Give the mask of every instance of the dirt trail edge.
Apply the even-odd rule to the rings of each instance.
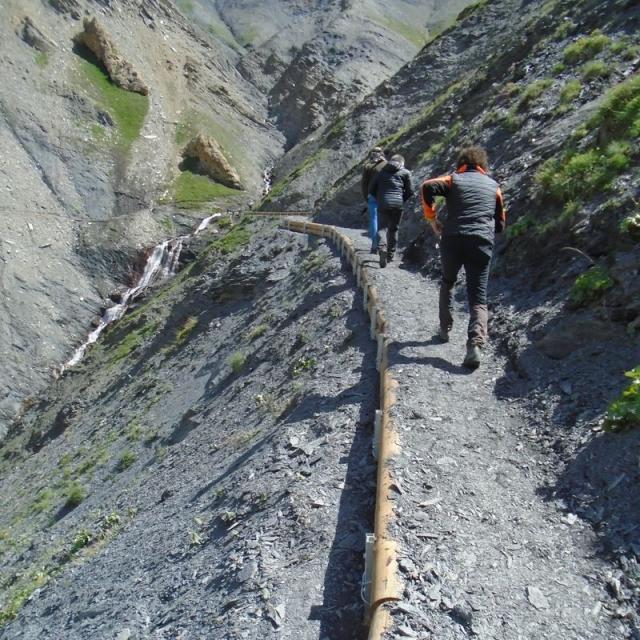
[[[545,500],[540,491],[552,470],[535,443],[537,426],[526,421],[517,404],[496,398],[495,385],[507,364],[488,345],[480,369],[472,373],[461,366],[465,348],[467,315],[456,309],[450,343],[442,344],[436,336],[438,284],[394,262],[381,270],[362,231],[339,228],[352,239],[369,281],[376,285],[388,324],[389,362],[393,377],[398,381],[397,400],[392,412],[401,450],[394,469],[397,490],[393,536],[400,542],[399,568],[405,583],[402,602],[388,605],[393,622],[385,637],[437,638],[443,640],[473,637],[485,639],[595,639],[628,637],[624,622],[606,616],[602,605],[610,600],[600,576],[608,566],[594,554],[595,539],[591,528],[553,502]]]

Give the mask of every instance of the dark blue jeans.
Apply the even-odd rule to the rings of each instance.
[[[493,247],[493,243],[488,239],[472,236],[447,236],[442,238],[441,244],[442,278],[439,301],[440,326],[449,331],[453,323],[452,308],[453,289],[460,269],[464,268],[466,276],[466,284],[470,315],[468,330],[468,343],[481,346],[486,342],[488,335],[487,287]]]
[[[369,221],[369,236],[372,241],[372,249],[377,248],[377,238],[378,222],[377,218],[378,214],[378,210],[376,198],[372,195],[369,195],[367,201],[368,205]]]

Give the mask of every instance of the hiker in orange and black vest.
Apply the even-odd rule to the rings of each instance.
[[[474,370],[480,363],[480,349],[486,342],[488,335],[487,286],[495,234],[503,232],[506,224],[506,214],[501,191],[497,183],[487,175],[488,161],[486,151],[477,145],[462,149],[459,154],[455,173],[427,180],[421,186],[422,207],[425,219],[429,221],[435,234],[441,239],[442,278],[439,301],[440,338],[447,343],[453,322],[452,311],[452,293],[460,268],[464,266],[470,314],[467,349],[463,365]],[[447,208],[446,218],[442,221],[437,218],[434,202],[437,196],[445,196]]]

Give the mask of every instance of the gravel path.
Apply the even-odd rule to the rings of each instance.
[[[544,639],[628,638],[624,623],[608,615],[609,597],[601,577],[608,567],[594,552],[595,538],[591,528],[541,491],[554,477],[553,463],[536,444],[538,425],[530,423],[516,403],[497,398],[496,381],[503,376],[506,363],[489,347],[484,351],[481,369],[471,373],[461,366],[465,348],[467,316],[464,304],[458,300],[450,343],[442,344],[436,337],[438,284],[394,262],[382,271],[375,256],[368,256],[368,241],[360,231],[346,229],[368,266],[370,280],[375,282],[390,325],[390,365],[399,386],[394,418],[402,452],[397,463],[398,495],[396,506],[396,535],[401,547],[400,569],[406,582],[403,602],[393,609],[393,628],[389,637],[456,639],[472,636],[489,639]]]

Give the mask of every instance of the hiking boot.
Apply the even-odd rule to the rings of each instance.
[[[387,262],[392,262],[394,258],[394,253],[392,252],[388,252],[387,257]]]
[[[371,254],[377,254],[378,252],[378,250],[376,245],[372,245],[370,251]]]
[[[441,341],[445,343],[450,341],[449,340],[449,329],[441,326],[439,329],[438,335]]]
[[[480,365],[480,346],[473,344],[467,345],[467,350],[466,355],[463,362],[463,366],[472,369],[477,369]]]
[[[383,249],[379,249],[378,251],[379,257],[379,263],[381,268],[385,268],[387,264],[387,251]]]

